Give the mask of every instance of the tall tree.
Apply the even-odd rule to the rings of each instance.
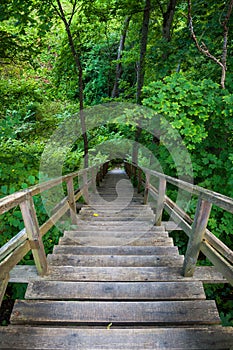
[[[140,50],[140,56],[139,61],[137,65],[137,84],[136,101],[139,105],[141,102],[141,97],[143,85],[144,84],[146,57],[146,53],[148,38],[149,28],[149,24],[151,8],[151,2],[150,0],[146,0],[146,1],[143,13],[143,18],[141,31]]]
[[[171,40],[171,32],[173,20],[175,12],[176,4],[177,4],[177,0],[169,0],[169,3],[168,1],[166,11],[164,11],[163,6],[160,1],[161,0],[157,0],[157,2],[161,11],[163,17],[162,34],[164,39],[168,42]]]
[[[142,90],[144,83],[145,72],[146,60],[146,55],[148,38],[149,28],[149,24],[151,8],[151,2],[150,0],[146,0],[145,7],[144,6],[142,25],[141,31],[140,50],[140,57],[139,61],[137,65],[137,81],[136,102],[137,104],[141,104],[141,98]],[[133,146],[132,158],[132,162],[134,163],[138,163],[138,156],[139,142],[142,131],[140,124],[140,120],[138,120],[138,125],[136,126],[135,137],[135,142]]]
[[[88,168],[88,140],[85,121],[84,105],[83,82],[83,69],[81,59],[82,50],[81,47],[81,40],[79,31],[76,31],[75,35],[78,38],[79,44],[77,48],[74,41],[74,37],[72,33],[71,27],[73,19],[75,14],[79,9],[77,0],[70,1],[71,5],[71,12],[68,17],[65,13],[65,11],[60,0],[56,0],[57,5],[54,5],[52,1],[51,3],[55,10],[57,14],[60,18],[64,24],[67,35],[70,48],[77,69],[78,75],[79,97],[80,118],[84,147],[84,166]]]
[[[124,23],[124,26],[122,32],[118,49],[117,59],[116,72],[115,81],[114,86],[112,92],[112,98],[118,97],[119,95],[119,83],[122,73],[122,64],[121,60],[123,51],[125,46],[125,42],[131,18],[131,16],[126,16]]]

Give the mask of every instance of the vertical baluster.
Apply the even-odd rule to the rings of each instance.
[[[157,226],[161,226],[163,212],[165,200],[166,188],[166,179],[162,177],[160,177],[159,180],[159,188],[158,195],[156,212],[155,225]]]
[[[183,273],[185,277],[191,277],[193,276],[198,257],[200,250],[201,243],[204,237],[205,232],[208,222],[209,217],[211,210],[212,205],[210,202],[206,201],[199,197],[194,220],[192,227],[192,231],[190,236],[188,245],[185,257],[183,268]]]
[[[142,185],[142,172],[141,168],[138,168],[138,193],[140,193]]]
[[[22,214],[26,231],[29,241],[37,270],[40,275],[44,275],[47,271],[47,261],[43,243],[42,239],[40,235],[39,226],[34,205],[32,196],[28,193],[26,200],[20,204],[20,207]]]
[[[6,273],[6,274],[0,277],[0,307],[2,302],[2,301],[5,294],[5,293],[8,283],[10,276],[9,278],[9,273]]]
[[[89,198],[88,185],[88,181],[87,172],[86,170],[83,174],[83,187],[84,185],[83,192],[83,196],[86,204],[89,204]]]
[[[70,208],[70,215],[72,224],[77,224],[77,217],[76,212],[77,214],[76,208],[76,204],[75,200],[74,189],[73,178],[69,178],[67,182],[67,186],[68,200]]]
[[[147,204],[148,202],[149,191],[150,183],[150,174],[146,173],[146,181],[144,195],[144,204]]]
[[[92,179],[92,189],[94,193],[97,193],[96,184],[97,186],[96,172],[95,167],[92,167],[91,171]]]

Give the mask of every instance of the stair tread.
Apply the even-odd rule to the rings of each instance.
[[[164,266],[183,266],[184,257],[180,255],[169,256],[157,255],[145,255],[147,256],[139,255],[141,256],[135,255],[96,255],[92,256],[88,255],[62,254],[50,254],[47,256],[49,265],[58,265],[79,266],[114,267],[118,267],[122,266],[129,267],[141,267]]]
[[[206,300],[186,301],[157,301],[153,302],[147,301],[134,302],[102,301],[54,301],[22,300],[16,300],[11,317],[11,324],[77,324],[77,323],[93,325],[102,324],[108,324],[112,321],[115,325],[120,324],[137,324],[144,325],[148,324],[161,325],[188,325],[193,324],[198,325],[203,325],[220,324],[220,320],[216,306],[214,301]]]
[[[117,282],[75,282],[53,281],[37,281],[29,283],[25,297],[27,299],[45,299],[66,300],[70,299],[75,300],[83,300],[87,299],[94,300],[190,300],[205,299],[205,295],[202,284],[201,282]]]
[[[153,255],[169,255],[174,254],[172,255],[178,254],[178,248],[174,246],[129,246],[125,245],[119,246],[85,246],[85,247],[74,245],[59,245],[54,247],[54,253],[72,254],[95,255]]]
[[[135,235],[129,236],[116,237],[110,236],[106,237],[95,237],[94,235],[89,237],[84,237],[77,235],[77,236],[66,234],[65,233],[64,237],[60,237],[59,244],[75,245],[98,246],[119,246],[123,245],[136,246],[165,246],[170,247],[168,246],[173,246],[173,242],[172,238],[159,239],[152,237],[135,237]]]
[[[190,281],[190,277],[182,277],[182,268],[180,267],[136,267],[88,267],[66,266],[49,266],[49,274],[43,277],[43,279],[48,280],[73,281],[114,281],[118,282],[125,281],[129,282],[152,281]],[[198,280],[198,274],[197,277],[193,276],[192,280]]]
[[[118,350],[123,350],[127,349],[132,350],[156,350],[188,350],[209,350],[230,349],[233,345],[233,327],[226,327],[214,326],[189,328],[151,328],[140,329],[134,328],[120,329],[112,327],[110,329],[104,328],[93,328],[87,329],[60,327],[55,328],[39,327],[14,326],[12,327],[0,327],[1,348],[8,349],[22,349],[29,350],[33,349],[48,350],[68,350],[75,350],[79,349],[86,350],[96,349],[109,350],[117,349]]]

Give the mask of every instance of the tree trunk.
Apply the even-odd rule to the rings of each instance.
[[[137,104],[141,104],[141,99],[142,89],[144,84],[145,70],[145,63],[147,44],[148,39],[149,25],[151,6],[151,2],[150,0],[146,0],[145,8],[144,8],[142,25],[141,34],[140,53],[140,57],[137,69],[137,83],[136,102]],[[140,120],[138,120],[138,125],[136,128],[135,137],[135,141],[133,146],[132,155],[132,162],[138,164],[138,159],[139,141],[142,131],[141,127],[140,126]]]
[[[119,96],[119,81],[121,77],[122,73],[122,64],[120,60],[121,60],[123,51],[125,46],[125,42],[129,25],[131,18],[131,16],[127,16],[125,20],[123,29],[122,34],[120,40],[118,51],[117,60],[116,72],[115,81],[111,96],[113,97],[111,98],[115,98]]]
[[[70,28],[70,24],[67,20],[64,13],[60,0],[56,0],[59,8],[59,12],[57,9],[57,12],[62,20],[65,26],[66,31],[68,38],[69,44],[75,63],[78,74],[79,96],[80,121],[81,123],[82,134],[84,146],[84,167],[88,167],[88,140],[87,136],[85,120],[84,107],[83,83],[83,71],[82,64],[80,58],[81,54],[81,50],[78,51],[76,50],[72,34]],[[75,11],[75,8],[72,10]]]
[[[146,2],[143,14],[143,19],[141,33],[140,55],[140,57],[137,69],[137,86],[136,101],[139,105],[141,102],[141,97],[142,89],[144,84],[145,68],[145,61],[147,44],[148,38],[149,26],[150,14],[151,6],[151,2],[150,0],[146,0]]]
[[[164,13],[163,14],[163,29],[162,27],[163,38],[168,42],[172,41],[171,40],[171,31],[173,20],[174,17],[177,0],[170,0],[167,7],[167,11]]]

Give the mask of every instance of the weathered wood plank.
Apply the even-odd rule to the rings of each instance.
[[[211,210],[212,204],[206,201],[201,198],[199,198],[196,210],[194,221],[192,227],[192,232],[191,232],[185,256],[183,271],[184,276],[188,277],[193,275],[199,254],[202,240],[203,240],[209,217]]]
[[[70,231],[65,231],[64,236],[71,238],[86,237],[112,237],[117,238],[130,236],[128,237],[142,237],[147,238],[162,239],[169,238],[169,236],[167,232],[163,231],[150,230],[145,232],[146,231],[141,231],[137,230],[133,231],[122,231],[115,228],[115,230],[99,230],[96,228],[90,228],[89,230],[83,231],[81,227],[80,230]]]
[[[28,283],[29,281],[33,281],[40,280],[42,277],[38,275],[38,273],[35,265],[16,265],[10,272],[10,278],[9,282],[18,283]]]
[[[47,350],[75,350],[79,349],[86,350],[95,350],[99,349],[104,350],[123,350],[127,349],[132,350],[188,350],[208,350],[206,349],[217,350],[230,349],[233,345],[233,327],[205,326],[192,328],[188,327],[164,328],[160,327],[156,328],[147,328],[141,329],[133,328],[122,329],[111,327],[111,329],[101,328],[82,329],[75,327],[55,327],[51,328],[45,327],[33,327],[16,326],[12,327],[0,327],[1,349],[7,349],[30,350],[34,349]]]
[[[212,247],[208,243],[208,242],[203,241],[201,245],[201,250],[210,261],[215,265],[216,269],[222,273],[224,277],[228,280],[228,281],[233,287],[233,265],[231,264],[226,260]]]
[[[161,232],[165,231],[163,227],[154,226],[153,223],[149,224],[145,222],[136,222],[132,221],[128,222],[120,222],[122,221],[116,222],[107,221],[105,222],[88,222],[80,221],[78,225],[79,226],[71,226],[73,232],[74,231],[107,231],[117,231],[124,232],[131,231],[144,233],[149,232]]]
[[[145,225],[144,224],[145,222],[152,223],[154,223],[155,218],[154,215],[148,216],[138,216],[134,217],[124,216],[119,217],[113,216],[88,216],[80,215],[79,219],[80,221],[94,222],[98,222],[96,223],[103,222],[115,222],[121,224],[121,225],[125,223],[122,222],[127,222],[128,224],[132,223]]]
[[[137,282],[144,281],[162,281],[192,281],[199,280],[199,276],[195,275],[191,278],[182,276],[182,268],[178,267],[109,267],[88,267],[66,266],[49,266],[49,275],[45,276],[44,279],[49,280],[74,281],[119,281],[117,282],[126,281],[133,281]],[[208,280],[211,280],[212,276],[211,273],[215,271],[214,275],[216,274],[216,270],[209,269],[209,276]],[[204,270],[199,270],[200,274]],[[223,277],[222,278],[223,281],[227,281]]]
[[[65,254],[91,255],[170,255],[168,256],[178,254],[178,247],[160,247],[150,246],[152,247],[146,246],[147,247],[141,246],[122,246],[104,247],[100,246],[86,247],[60,245],[54,247],[54,253]]]
[[[200,193],[203,199],[212,203],[232,213],[233,213],[233,199],[229,197],[225,196],[221,194],[201,187],[184,181],[179,179],[176,179],[170,176],[156,172],[156,171],[141,167],[146,174],[158,177],[163,177],[170,183],[193,194],[197,194],[199,197]]]
[[[44,301],[24,300],[22,301],[16,300],[11,317],[11,324],[79,324],[107,325],[111,322],[116,325],[119,324],[125,325],[140,324],[141,326],[151,324],[156,325],[205,325],[220,324],[220,320],[216,306],[214,301],[205,300],[191,301],[186,301],[138,302],[110,302],[106,301],[102,302],[94,301]]]
[[[65,202],[62,207],[59,208],[44,224],[40,226],[39,230],[42,237],[48,232],[51,227],[53,227],[56,222],[68,211],[69,207],[69,206],[68,202]]]
[[[162,221],[161,225],[162,223],[162,226],[166,229],[164,230],[169,232],[175,230],[173,231],[178,231],[183,230],[173,221]]]
[[[42,275],[46,273],[47,269],[47,261],[42,239],[40,234],[38,221],[37,218],[33,200],[31,196],[31,195],[27,197],[25,201],[20,204],[20,207],[22,214],[26,231],[29,241],[30,245],[32,249],[32,253],[34,258],[35,264],[37,267],[38,273]]]
[[[160,226],[161,225],[163,212],[165,200],[166,188],[166,180],[164,177],[160,177],[159,182],[159,187],[157,203],[156,213],[155,224],[156,226]]]
[[[22,259],[30,250],[30,245],[28,241],[26,241],[23,243],[7,256],[0,264],[0,276],[2,277],[7,273],[9,273],[12,268],[19,263]]]
[[[69,178],[69,180],[67,182],[67,187],[68,201],[70,209],[70,215],[72,224],[76,224],[77,222],[76,204],[74,192],[74,187],[73,178]]]
[[[117,237],[112,236],[104,237],[95,237],[94,235],[90,237],[72,236],[67,235],[59,239],[59,244],[66,245],[70,245],[93,246],[119,246],[123,245],[134,246],[173,246],[173,242],[172,238],[163,238],[159,239],[154,237],[140,237],[140,235],[132,235]]]
[[[180,255],[170,256],[162,256],[156,255],[152,256],[134,255],[102,255],[98,256],[98,255],[93,256],[87,255],[79,255],[57,254],[52,254],[47,256],[48,262],[50,265],[57,266],[78,266],[95,267],[115,267],[119,266],[132,267],[141,267],[164,266],[177,266],[181,267],[183,263],[184,257]]]
[[[212,246],[225,258],[230,262],[233,264],[233,251],[229,248],[213,234],[207,229],[204,237],[207,242]]]
[[[18,234],[8,241],[5,245],[0,248],[0,261],[2,260],[19,246],[27,240],[27,236],[25,228],[18,233]]]
[[[0,307],[2,302],[2,301],[4,297],[5,293],[9,280],[9,273],[4,274],[6,275],[2,275],[2,277],[0,279]]]
[[[148,300],[190,300],[205,299],[205,295],[202,284],[201,282],[140,282],[131,282],[127,283],[121,282],[116,283],[112,282],[78,282],[38,281],[29,284],[25,296],[26,299],[69,300]]]

